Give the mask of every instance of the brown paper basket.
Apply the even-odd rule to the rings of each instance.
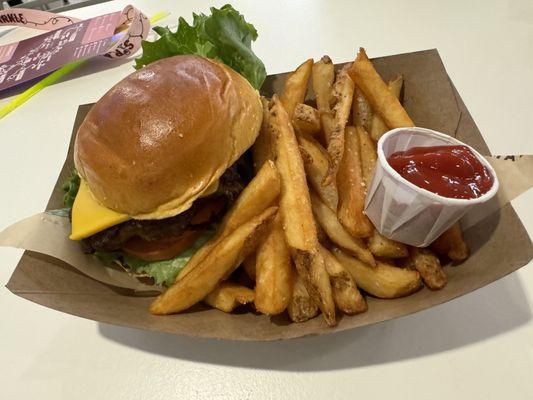
[[[467,230],[464,234],[473,254],[463,265],[446,267],[449,283],[443,290],[434,292],[425,288],[411,296],[393,300],[368,299],[369,312],[355,316],[341,316],[337,328],[328,328],[320,316],[304,323],[292,323],[284,316],[272,317],[251,313],[229,314],[199,306],[181,314],[161,317],[151,315],[147,309],[153,297],[137,295],[129,290],[107,285],[91,279],[64,262],[42,254],[26,251],[6,287],[15,294],[47,307],[100,322],[156,331],[202,337],[243,340],[275,340],[337,332],[400,317],[435,306],[480,288],[526,265],[533,257],[533,248],[529,236],[511,205],[507,205]],[[423,51],[380,58],[373,60],[377,69],[386,81],[398,73],[403,74],[405,82],[404,105],[417,125],[448,133],[471,145],[483,154],[489,155],[488,148],[469,113],[450,80],[436,50]],[[68,155],[46,209],[62,208],[61,199],[63,194],[61,186],[72,168],[72,144],[78,126],[91,106],[87,105],[79,107]],[[286,74],[270,75],[263,86],[263,94],[268,96],[282,88]]]

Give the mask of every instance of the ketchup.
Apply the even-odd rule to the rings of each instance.
[[[396,152],[389,156],[387,160],[391,167],[395,170],[404,178],[417,186],[444,197],[462,199],[470,199],[477,198],[489,191],[495,180],[489,171],[477,158],[468,147],[461,145],[449,146],[416,147],[403,151]]]

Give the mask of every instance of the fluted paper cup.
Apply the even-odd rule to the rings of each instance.
[[[487,160],[471,147],[445,134],[424,128],[411,127],[391,130],[381,137],[378,143],[378,158],[373,179],[368,191],[365,204],[365,212],[379,232],[389,238],[407,244],[419,247],[424,247],[430,244],[459,219],[472,207],[479,206],[492,198],[497,192],[499,184],[496,174]],[[406,180],[388,164],[387,158],[393,153],[415,147],[443,146],[441,145],[463,145],[469,148],[472,152],[490,172],[494,179],[491,189],[480,197],[472,199],[458,199],[444,197],[421,188]]]

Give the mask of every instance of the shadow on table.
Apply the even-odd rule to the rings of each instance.
[[[328,335],[277,342],[243,342],[203,339],[150,332],[99,323],[99,332],[106,338],[126,346],[169,357],[218,365],[291,371],[315,371],[354,368],[405,360],[438,353],[483,341],[512,330],[524,324],[531,319],[532,314],[522,286],[516,273],[468,295],[443,305],[407,317],[349,331]]]

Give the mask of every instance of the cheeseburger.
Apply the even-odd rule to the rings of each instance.
[[[74,150],[74,163],[80,178],[80,185],[72,209],[71,240],[82,240],[88,252],[99,254],[110,254],[127,268],[129,263],[146,264],[175,258],[195,244],[220,219],[250,178],[244,160],[246,151],[255,142],[262,120],[262,107],[259,95],[246,79],[229,67],[217,61],[193,55],[184,55],[161,59],[130,75],[117,84],[93,106],[78,130]]]

